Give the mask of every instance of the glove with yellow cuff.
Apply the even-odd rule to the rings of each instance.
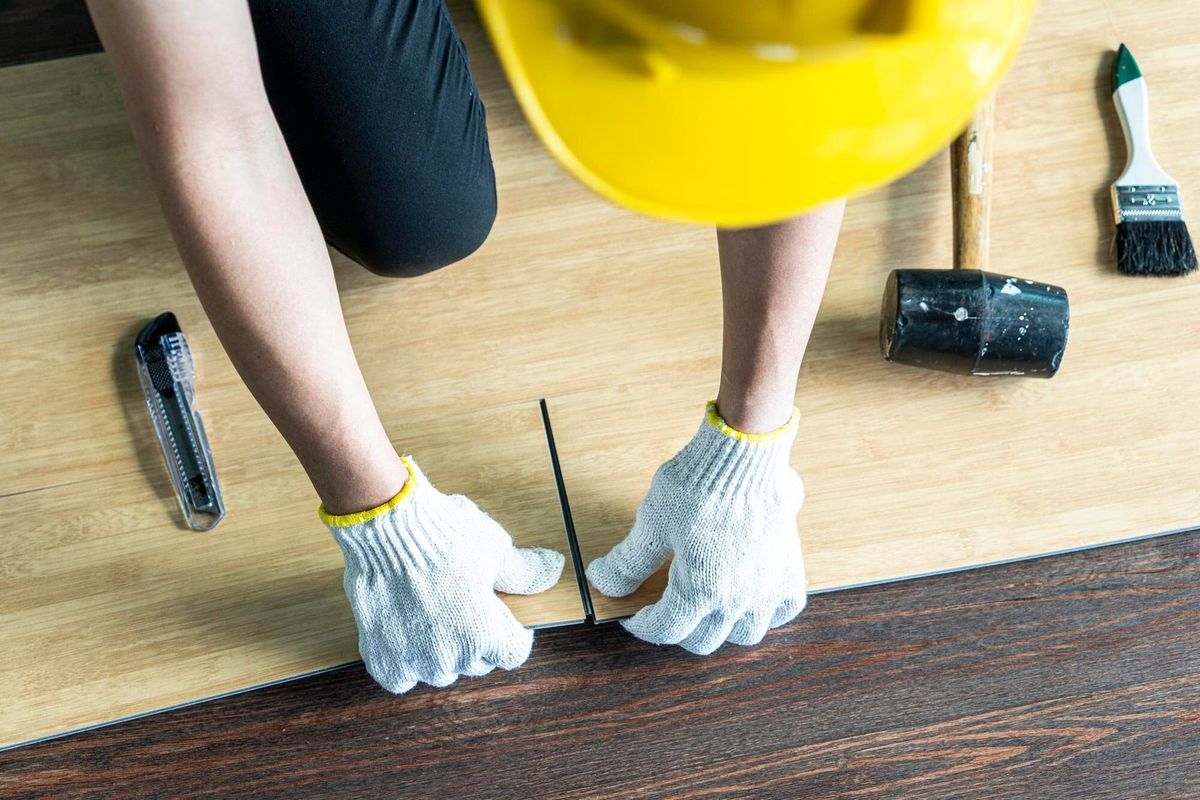
[[[403,456],[409,480],[391,501],[368,511],[334,516],[320,508],[321,519],[328,525],[345,558],[344,585],[359,631],[359,650],[369,673],[387,690],[402,694],[421,682],[446,687],[461,675],[482,675],[497,667],[513,669],[528,659],[534,633],[520,624],[494,591],[534,595],[556,584],[565,561],[561,554],[544,548],[517,548],[502,527],[464,495],[444,495],[431,484],[411,457]]]
[[[645,607],[621,624],[635,636],[654,644],[678,644],[696,654],[709,654],[726,641],[748,646],[759,642],[768,630],[790,621],[805,608],[807,586],[796,519],[805,495],[802,481],[788,460],[799,423],[796,407],[787,422],[774,431],[755,435],[735,430],[720,417],[714,400],[710,402],[695,438],[656,471],[629,535],[606,555],[589,564],[586,573],[593,586],[607,596],[628,596],[673,553],[668,586],[659,602]]]

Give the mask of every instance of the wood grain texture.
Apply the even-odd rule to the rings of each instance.
[[[201,390],[223,461],[239,461],[279,442],[225,359],[193,296],[139,164],[105,57],[97,56],[11,68],[0,73],[0,171],[7,200],[0,210],[0,293],[10,299],[0,331],[0,364],[8,378],[0,388],[0,493],[6,494],[83,481],[137,468],[158,469],[154,442],[131,432],[128,412],[138,416],[137,385],[119,370],[127,337],[143,319],[167,306],[177,310],[202,367]],[[559,171],[525,126],[469,9],[457,5],[488,105],[502,204],[495,232],[481,252],[463,264],[418,279],[386,282],[337,257],[336,269],[352,336],[384,418],[401,436],[411,418],[532,400],[548,388],[560,390],[612,382],[605,369],[623,355],[614,349],[605,364],[578,357],[575,344],[601,344],[621,323],[619,298],[593,296],[593,275],[642,262],[642,246],[653,259],[689,263],[697,239],[711,250],[711,234],[642,219],[609,207]],[[72,347],[34,347],[31,343],[57,342],[69,329]],[[604,322],[599,331],[588,324],[592,316]]]
[[[5,690],[0,742],[10,743],[353,659],[353,632],[336,580],[336,552],[312,511],[316,503],[299,467],[232,369],[190,287],[137,156],[106,57],[99,55],[0,69],[0,296],[6,300],[0,339],[0,544],[9,559],[0,570],[0,622],[6,647],[0,654]],[[335,269],[350,332],[381,415],[397,446],[415,454],[442,488],[469,494],[507,526],[520,544],[544,543],[564,549],[562,524],[535,402],[545,391],[603,385],[611,380],[605,363],[582,358],[575,345],[601,343],[605,332],[589,325],[592,313],[609,329],[620,325],[620,303],[592,296],[592,279],[615,260],[626,270],[644,246],[657,259],[688,263],[697,240],[711,247],[711,233],[653,222],[613,208],[560,171],[526,127],[468,4],[455,4],[487,105],[500,192],[500,216],[483,250],[462,264],[413,280],[386,281],[335,255]],[[199,396],[231,514],[215,539],[182,538],[129,353],[131,337],[145,320],[167,308],[177,312],[199,368]],[[583,616],[570,569],[556,592],[513,604],[527,624],[562,623]],[[254,578],[269,566],[272,578],[255,591]]]
[[[0,296],[11,298],[0,326],[0,365],[8,378],[0,388],[0,495],[101,477],[157,457],[154,443],[132,437],[121,409],[138,387],[114,379],[113,362],[134,326],[165,307],[176,310],[203,368],[201,397],[221,434],[224,460],[237,460],[259,451],[274,435],[219,347],[185,276],[137,157],[106,57],[97,55],[0,70],[0,182],[7,194],[0,212]],[[715,263],[712,232],[657,222],[613,208],[560,171],[522,119],[469,5],[454,4],[489,113],[489,127],[499,186],[499,218],[482,250],[460,264],[414,279],[387,281],[335,255],[335,269],[353,342],[384,421],[401,435],[412,418],[537,399],[547,393],[610,385],[627,358],[619,338],[627,299],[595,290],[597,276]],[[56,341],[69,328],[73,347],[32,347],[30,343]],[[671,358],[678,341],[663,342],[664,353]]]
[[[806,613],[755,648],[726,646],[708,658],[639,643],[614,624],[539,632],[531,660],[519,671],[463,680],[447,691],[422,687],[399,699],[382,693],[358,667],[0,754],[0,797],[40,800],[395,797],[620,798],[910,798],[914,800],[1165,800],[1200,796],[1200,650],[1195,645],[1200,614],[1200,534],[1192,533],[987,569],[813,597]]]
[[[953,265],[955,269],[989,270],[990,244],[989,240],[992,199],[994,140],[995,134],[994,97],[989,97],[979,106],[966,129],[949,145],[950,159],[953,236]]]
[[[1199,275],[1180,280],[1137,280],[1118,275],[1110,247],[1113,229],[1108,188],[1125,161],[1124,147],[1109,88],[1112,51],[1123,40],[1137,53],[1152,93],[1155,151],[1184,187],[1200,187],[1200,151],[1193,146],[1200,123],[1200,19],[1191,0],[1168,0],[1150,15],[1100,0],[1044,0],[1013,69],[998,88],[990,265],[995,272],[1062,285],[1072,298],[1071,334],[1060,373],[1051,380],[970,378],[885,363],[878,349],[879,304],[886,276],[892,268],[951,268],[952,254],[948,163],[944,153],[885,190],[851,200],[827,290],[801,372],[796,399],[802,418],[792,462],[807,483],[807,500],[799,518],[811,584],[821,589],[903,577],[1195,526],[1200,520],[1200,382]],[[605,346],[627,354],[607,387],[545,396],[584,558],[600,556],[626,535],[654,470],[692,437],[719,382],[720,298],[714,255],[706,252],[690,263],[657,258],[652,269],[615,269],[591,286],[596,297],[624,298],[621,325],[604,326]],[[592,594],[599,618],[626,615],[659,596],[662,572],[639,593],[619,601]]]
[[[315,501],[301,470],[233,370],[190,288],[137,157],[106,57],[88,56],[0,70],[0,295],[5,299],[0,344],[0,542],[6,556],[0,574],[1,671],[6,689],[0,720],[0,743],[10,743],[344,662],[354,657],[352,626],[336,578],[338,555],[314,515]],[[573,226],[579,246],[609,236],[603,220],[620,218],[634,232],[645,222],[612,210],[561,173],[526,129],[494,63],[487,90],[502,199],[496,234],[472,261],[412,281],[384,281],[337,256],[335,266],[352,338],[386,425],[398,447],[414,454],[442,489],[467,493],[505,524],[519,544],[566,548],[563,524],[536,399],[541,385],[576,385],[577,376],[604,381],[549,332],[565,326],[586,290],[586,274],[562,272],[557,286],[543,278],[570,246]],[[214,539],[188,537],[176,528],[176,513],[130,357],[131,338],[142,323],[165,308],[177,312],[200,369],[199,396],[231,514]],[[527,624],[556,624],[582,619],[582,605],[571,569],[557,589],[545,595],[511,600],[518,617]],[[478,48],[483,34],[468,22]],[[558,207],[558,228],[546,227]]]
[[[6,301],[0,331],[0,543],[12,557],[0,570],[4,652],[6,716],[25,736],[165,702],[167,682],[184,698],[243,683],[342,659],[353,629],[335,615],[332,549],[314,518],[301,471],[233,371],[194,298],[137,159],[105,56],[88,56],[0,70],[0,296]],[[943,158],[890,188],[854,201],[798,396],[805,420],[796,460],[810,487],[804,521],[811,576],[818,585],[838,585],[984,561],[1195,523],[1200,507],[1191,443],[1200,429],[1194,394],[1197,282],[1129,282],[1111,268],[1106,187],[1122,160],[1118,127],[1103,85],[1107,51],[1123,38],[1137,53],[1153,88],[1157,152],[1185,186],[1200,184],[1190,142],[1198,123],[1196,22],[1186,0],[1162,0],[1151,20],[1093,0],[1046,0],[1014,75],[1001,93],[997,150],[996,268],[1068,286],[1076,305],[1075,332],[1062,373],[1050,384],[967,382],[881,363],[874,340],[881,277],[893,266],[949,265],[948,196]],[[690,435],[716,382],[721,310],[712,231],[644,219],[606,204],[566,176],[529,132],[466,0],[451,3],[487,105],[501,212],[489,242],[467,261],[419,279],[387,282],[337,257],[335,267],[352,337],[386,425],[399,446],[446,474],[445,488],[471,494],[525,542],[532,531],[506,503],[537,513],[550,532],[552,485],[534,415],[536,397],[549,397],[571,496],[593,556],[623,535],[653,469]],[[226,489],[244,509],[246,532],[209,541],[233,543],[223,556],[162,542],[180,538],[135,379],[125,366],[129,338],[142,321],[167,307],[179,314],[201,367],[200,396]],[[170,606],[158,617],[135,611],[132,625],[68,616],[82,606],[128,609],[139,580]],[[325,638],[290,640],[275,633],[295,603],[324,607]],[[264,564],[275,568],[266,596],[232,603]],[[106,672],[92,693],[71,683],[108,664],[126,665],[125,683]],[[80,651],[72,632],[122,635],[121,644]],[[508,500],[498,478],[516,468],[529,500]],[[293,509],[309,534],[271,523],[278,508]],[[210,647],[178,648],[188,630],[200,630]],[[138,660],[157,641],[169,659]],[[37,555],[48,538],[56,561]]]
[[[295,460],[275,447],[252,459],[218,462],[230,514],[212,534],[183,529],[165,470],[132,473],[0,497],[0,642],[0,687],[0,747],[357,660],[357,631],[342,590],[342,554],[316,518],[316,502]],[[535,403],[439,416],[409,430],[404,441],[419,453],[423,470],[440,489],[473,497],[524,545],[550,547],[566,553],[568,546],[539,406]],[[538,596],[503,596],[521,621],[530,626],[583,620],[584,614],[575,576],[569,564],[557,586]]]

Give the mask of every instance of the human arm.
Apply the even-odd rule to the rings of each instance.
[[[724,312],[722,369],[718,397],[707,409],[695,437],[656,471],[629,535],[607,554],[588,565],[587,577],[600,592],[614,597],[630,594],[674,553],[667,587],[661,600],[642,609],[623,624],[636,635],[655,644],[678,644],[698,654],[710,653],[726,641],[747,645],[759,642],[767,630],[793,619],[805,606],[807,585],[796,520],[804,495],[802,481],[790,465],[790,451],[799,423],[793,403],[798,373],[826,283],[844,205],[840,200],[801,217],[767,227],[718,231]]]
[[[218,336],[240,376],[296,454],[326,507],[340,513],[372,507],[394,496],[405,482],[405,471],[379,420],[351,346],[322,235],[269,105],[260,74],[253,31],[246,3],[226,0],[89,0],[89,7],[119,81],[134,135],[191,281]]]
[[[392,446],[375,411],[349,341],[325,244],[263,89],[251,21],[244,2],[229,0],[88,0],[94,20],[112,60],[138,144],[192,283],[232,363],[300,460],[322,500],[321,516],[345,556],[344,586],[359,630],[359,648],[370,674],[391,692],[404,692],[420,681],[442,687],[462,674],[480,675],[496,666],[511,669],[526,660],[533,639],[494,592],[535,593],[553,586],[562,570],[562,555],[539,548],[517,548],[499,524],[463,496],[439,493],[409,458],[401,458]]]
[[[733,428],[750,433],[761,433],[775,428],[787,421],[794,400],[798,375],[825,288],[844,211],[844,200],[835,201],[808,213],[777,224],[754,228],[718,230],[723,305],[722,362],[717,404],[723,417]]]

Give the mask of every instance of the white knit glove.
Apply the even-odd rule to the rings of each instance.
[[[556,584],[565,561],[561,554],[544,548],[517,548],[502,527],[464,495],[444,495],[431,484],[410,456],[402,457],[410,475],[404,487],[390,502],[365,512],[335,516],[320,508],[321,519],[327,524],[345,556],[344,587],[358,627],[360,653],[371,676],[390,692],[404,693],[420,682],[446,687],[461,675],[483,675],[497,666],[512,670],[528,658],[534,633],[522,626],[494,591],[534,595]]]
[[[758,644],[768,630],[792,620],[805,607],[807,586],[796,519],[804,498],[803,482],[788,461],[798,425],[798,410],[794,408],[790,420],[772,433],[748,434],[732,429],[719,415],[713,400],[693,440],[656,471],[629,535],[604,556],[590,563],[585,573],[593,586],[608,597],[628,596],[673,553],[668,586],[659,602],[645,607],[621,624],[634,635],[654,644],[678,644],[696,654],[709,654],[726,641],[744,645]]]

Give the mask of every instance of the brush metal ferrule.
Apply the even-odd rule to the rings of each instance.
[[[1179,221],[1184,219],[1177,185],[1167,184],[1157,185],[1116,185],[1112,188],[1116,224],[1126,221]]]

